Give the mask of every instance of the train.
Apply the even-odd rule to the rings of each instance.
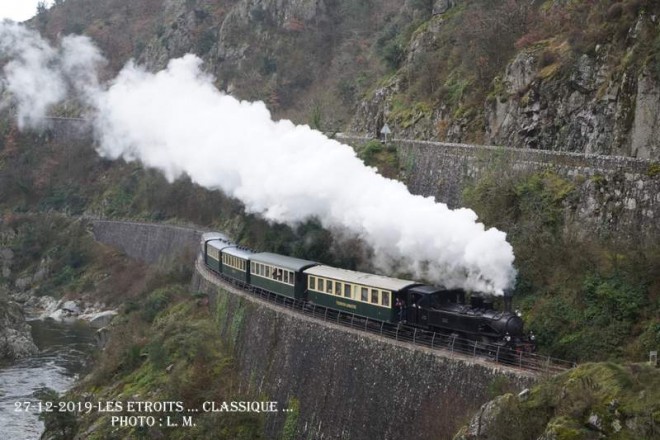
[[[257,252],[237,244],[224,234],[219,232],[203,233],[200,243],[200,251],[204,264],[211,270],[226,279],[245,288],[255,289],[296,301],[300,301],[309,306],[317,306],[392,325],[409,327],[449,335],[464,341],[474,341],[484,346],[505,348],[517,352],[533,352],[536,348],[533,333],[525,333],[523,322],[519,314],[511,311],[510,297],[505,298],[505,310],[499,311],[486,296],[473,294],[467,303],[464,289],[449,289],[442,286],[434,286],[411,280],[407,280],[333,267],[313,261],[267,252]]]

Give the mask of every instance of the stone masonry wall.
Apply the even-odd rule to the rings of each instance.
[[[395,147],[406,176],[406,183],[412,193],[433,197],[453,208],[460,207],[463,189],[489,172],[497,172],[527,174],[544,170],[550,170],[574,183],[576,195],[567,206],[566,216],[579,223],[585,231],[628,236],[657,236],[660,228],[660,164],[648,160],[617,156],[587,155],[576,153],[475,145],[394,139],[389,144]],[[358,145],[369,140],[363,137],[339,136],[340,141]]]
[[[199,242],[203,231],[197,229],[171,225],[167,225],[119,221],[93,220],[92,225],[93,233],[96,240],[114,247],[120,250],[132,258],[154,265],[164,258],[175,258],[180,255],[189,256],[192,264],[193,258],[197,255]]]

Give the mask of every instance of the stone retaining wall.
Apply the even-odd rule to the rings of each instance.
[[[571,181],[575,186],[575,195],[566,206],[566,215],[574,224],[578,224],[587,233],[616,234],[622,237],[656,237],[660,231],[660,164],[648,160],[616,156],[587,155],[576,153],[448,143],[395,139],[387,144],[395,148],[404,171],[406,183],[412,193],[433,197],[455,209],[462,205],[462,193],[466,187],[488,173],[517,174],[523,175],[545,170],[551,171]],[[344,135],[338,137],[340,141],[360,145],[370,139]]]

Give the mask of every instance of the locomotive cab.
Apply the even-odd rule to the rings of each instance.
[[[458,312],[464,307],[465,297],[465,292],[461,289],[447,289],[441,286],[436,286],[423,285],[409,288],[404,296],[405,310],[405,315],[408,323],[428,328],[432,326],[437,327],[445,327],[437,323],[442,322],[448,326],[449,322],[449,318],[442,319],[438,315],[444,311],[451,311]]]

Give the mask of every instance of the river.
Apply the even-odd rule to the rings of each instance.
[[[37,355],[21,360],[14,364],[6,367],[0,367],[0,438],[16,440],[34,440],[39,438],[44,428],[43,423],[38,418],[38,413],[34,411],[34,403],[39,401],[32,394],[37,390],[46,386],[61,393],[69,389],[74,383],[77,377],[84,369],[91,353],[95,349],[94,332],[85,322],[62,323],[51,320],[30,320],[34,341],[41,351]],[[30,410],[25,411],[26,405],[20,402],[31,402]]]

